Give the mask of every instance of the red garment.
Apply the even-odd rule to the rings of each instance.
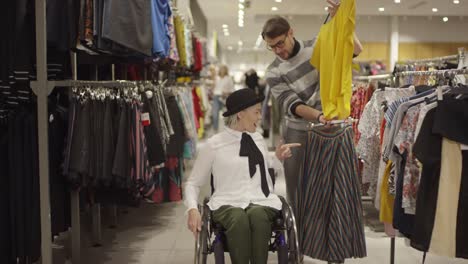
[[[141,67],[138,65],[132,64],[134,65],[128,65],[127,68],[127,74],[128,80],[143,80],[140,73],[141,71]]]
[[[203,118],[204,116],[201,105],[201,101],[197,93],[196,94],[196,89],[197,88],[193,87],[192,92],[193,101],[195,118],[196,122],[197,130],[200,128],[200,124],[199,122],[200,118]]]
[[[169,182],[169,200],[172,202],[181,201],[182,199],[182,190],[181,186],[179,186],[171,180]]]
[[[384,137],[384,133],[386,124],[386,119],[384,118],[381,124],[380,131],[380,146],[382,147]]]
[[[199,39],[194,36],[193,39],[193,46],[194,52],[193,50],[194,58],[194,66],[193,70],[196,72],[200,72],[201,71],[203,67],[202,60],[203,56],[202,45]]]

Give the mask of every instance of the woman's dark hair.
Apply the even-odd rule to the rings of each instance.
[[[289,31],[290,27],[288,21],[284,18],[280,16],[276,16],[267,20],[263,27],[263,29],[261,35],[264,40],[266,36],[267,37],[272,39],[287,33]]]

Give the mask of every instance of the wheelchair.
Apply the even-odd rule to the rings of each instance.
[[[296,223],[292,208],[283,197],[279,196],[282,203],[282,208],[280,214],[272,223],[272,236],[269,243],[269,252],[277,252],[278,264],[285,264],[289,263],[296,264],[302,263],[298,239]],[[224,253],[229,251],[224,233],[223,227],[212,220],[212,212],[208,206],[209,198],[205,198],[203,205],[198,206],[202,219],[202,227],[195,240],[195,247],[194,264],[206,264],[209,255],[213,253],[216,264],[225,264]]]

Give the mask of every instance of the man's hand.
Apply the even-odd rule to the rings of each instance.
[[[190,209],[188,213],[188,229],[193,233],[196,238],[197,234],[197,233],[201,231],[202,222],[201,221],[201,216],[198,210],[194,208],[192,209]]]
[[[295,143],[283,144],[283,140],[280,140],[280,144],[277,146],[276,151],[276,155],[279,160],[282,161],[292,156],[291,148],[301,146],[301,144],[299,143]]]
[[[331,122],[333,121],[331,120],[326,119],[324,115],[322,114],[321,114],[318,119],[319,123],[323,124],[327,129],[332,127],[334,125]],[[332,119],[335,120],[336,120],[336,118]]]
[[[336,1],[336,2],[333,0],[327,0],[328,6],[328,11],[332,19],[335,16],[339,8],[340,4],[339,0]]]

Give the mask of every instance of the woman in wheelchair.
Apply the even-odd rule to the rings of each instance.
[[[197,207],[200,188],[212,180],[212,195],[208,203],[209,208],[213,213],[213,221],[221,225],[224,229],[232,263],[237,264],[258,263],[262,264],[267,263],[269,242],[272,234],[272,222],[278,215],[282,207],[282,203],[277,195],[273,194],[273,183],[267,168],[278,168],[282,165],[280,161],[292,156],[290,148],[300,146],[300,144],[281,144],[277,147],[275,157],[269,156],[267,146],[261,134],[255,131],[261,118],[261,103],[265,97],[257,97],[253,90],[246,88],[232,93],[226,100],[227,111],[223,114],[226,126],[225,130],[208,139],[206,143],[201,147],[190,176],[185,186],[185,204],[188,208],[188,227],[196,236],[201,230],[202,221],[200,212]]]

